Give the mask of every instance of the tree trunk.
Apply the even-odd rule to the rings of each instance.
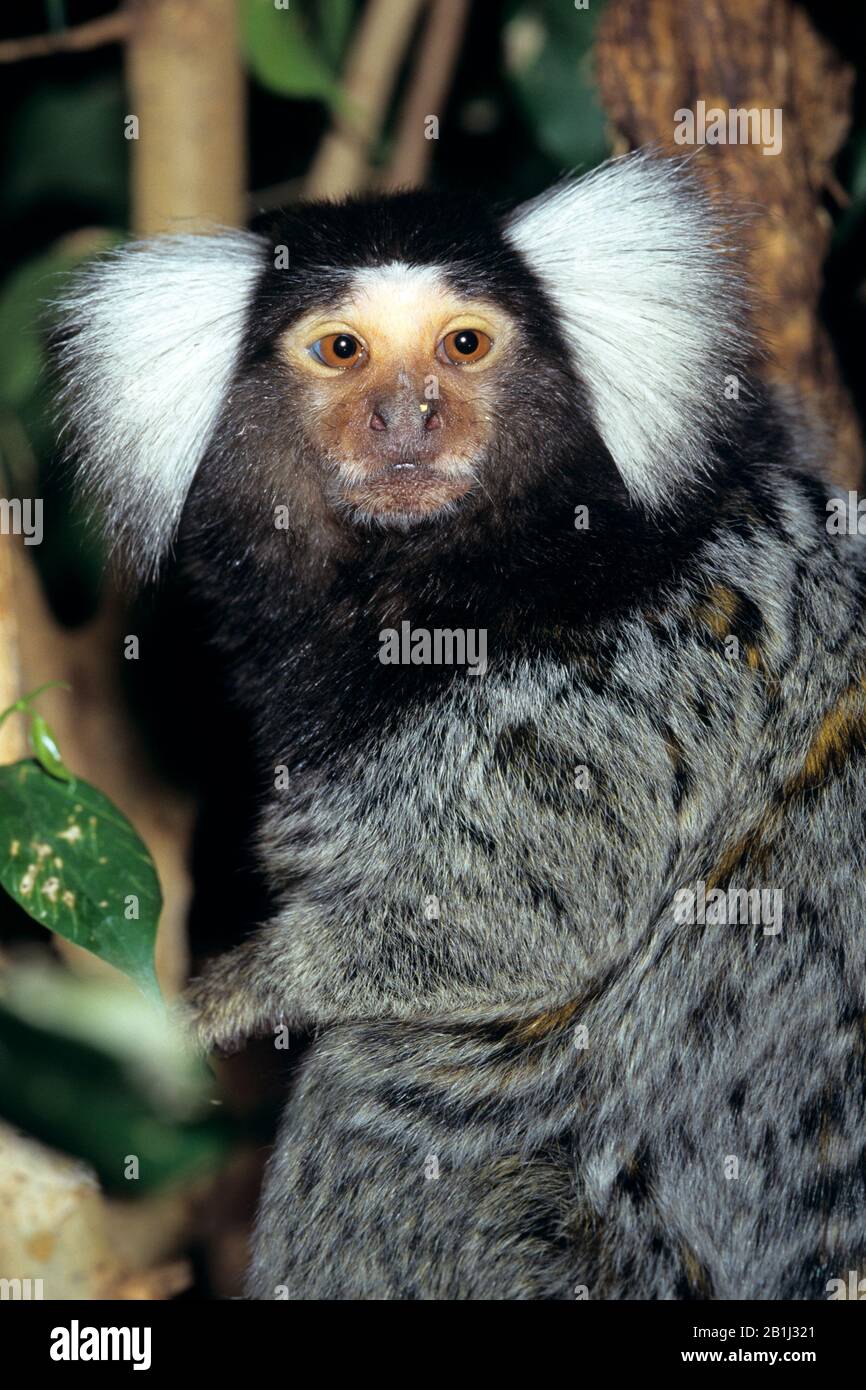
[[[706,108],[763,108],[782,112],[782,150],[769,156],[756,144],[707,144],[697,162],[698,170],[720,196],[755,215],[753,225],[744,236],[748,271],[758,294],[757,326],[773,355],[766,369],[767,378],[797,390],[828,430],[826,465],[837,482],[855,487],[862,473],[863,445],[855,412],[842,382],[831,343],[818,317],[823,265],[833,229],[822,200],[835,190],[832,164],[849,130],[854,73],[816,29],[796,0],[702,0],[702,4],[683,4],[681,0],[617,0],[607,5],[599,28],[596,61],[600,92],[622,150],[653,142],[682,155],[690,149],[674,143],[675,113],[703,101]]]

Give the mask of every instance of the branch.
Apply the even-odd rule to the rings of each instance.
[[[433,154],[433,141],[425,137],[424,125],[427,117],[440,111],[444,106],[453,78],[468,14],[468,0],[433,0],[420,51],[412,72],[398,123],[398,132],[390,162],[380,181],[383,189],[422,185]]]
[[[130,30],[130,18],[127,13],[119,11],[77,26],[39,35],[7,40],[0,42],[0,63],[10,63],[67,52],[79,52],[114,43],[124,42]]]
[[[343,87],[344,112],[335,115],[331,129],[322,141],[308,177],[306,192],[309,197],[333,197],[360,190],[367,181],[371,153],[382,131],[390,100],[414,30],[417,18],[426,0],[401,0],[396,6],[393,0],[368,0],[346,66]]]

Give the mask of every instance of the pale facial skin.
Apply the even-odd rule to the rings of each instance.
[[[300,385],[316,436],[336,474],[338,499],[360,519],[401,526],[452,506],[478,482],[478,466],[491,439],[498,408],[497,380],[516,341],[516,323],[495,303],[463,299],[450,289],[434,268],[395,265],[358,272],[344,301],[305,314],[284,333],[278,350]]]

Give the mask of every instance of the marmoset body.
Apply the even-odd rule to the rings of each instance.
[[[257,1299],[820,1298],[866,1260],[864,1133],[866,649],[863,541],[828,528],[828,497],[802,424],[758,383],[734,252],[690,172],[639,153],[498,218],[473,199],[421,192],[296,208],[248,232],[156,240],[98,262],[65,301],[60,352],[80,468],[129,564],[150,577],[173,550],[223,663],[233,701],[249,721],[262,797],[257,853],[277,905],[270,920],[193,982],[189,997],[202,1043],[224,1049],[284,1025],[314,1037],[295,1079],[265,1178],[246,1293]]]

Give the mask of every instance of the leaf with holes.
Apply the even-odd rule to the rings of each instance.
[[[84,781],[62,782],[30,760],[0,767],[0,883],[31,917],[71,942],[90,951],[127,974],[150,997],[159,998],[153,959],[157,924],[162,903],[159,882],[149,853],[130,823],[105,796]]]

